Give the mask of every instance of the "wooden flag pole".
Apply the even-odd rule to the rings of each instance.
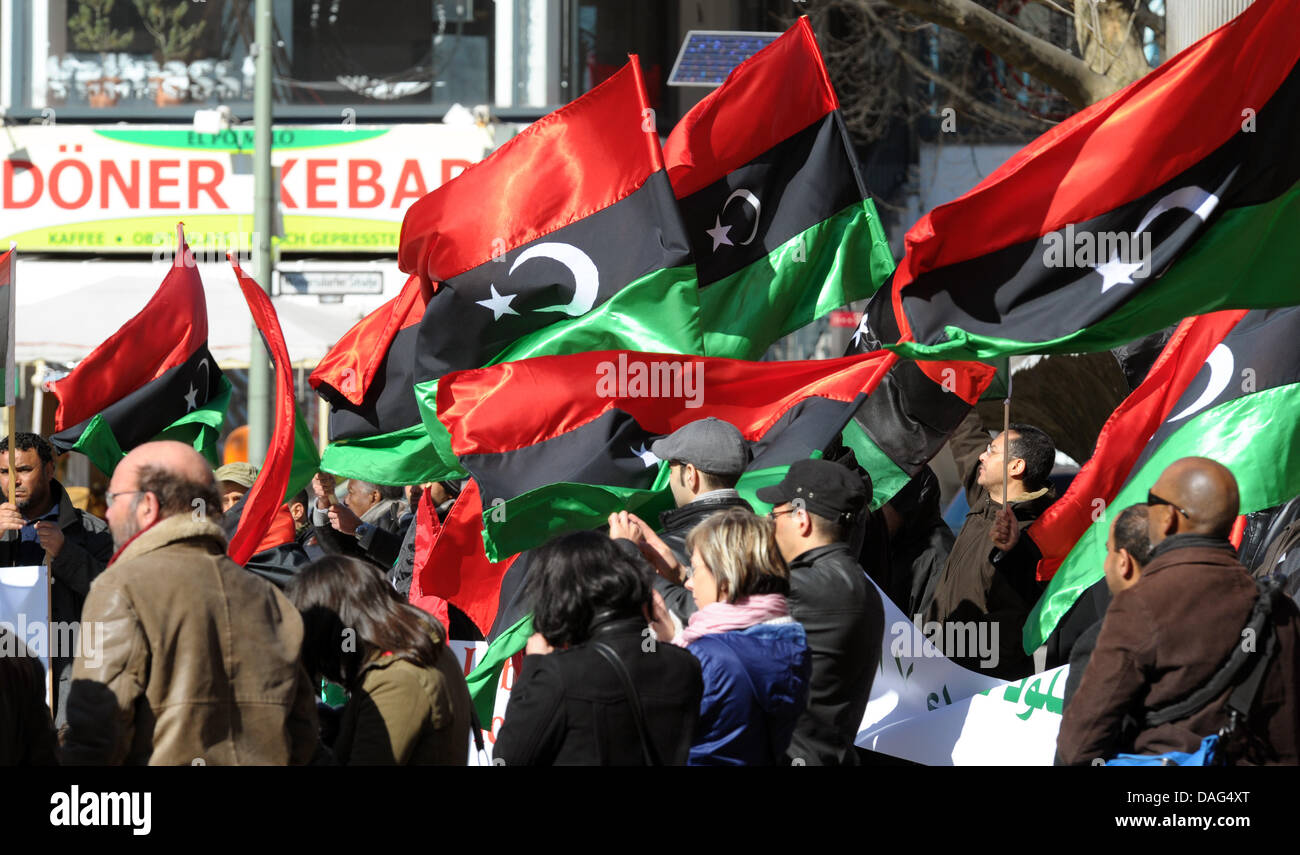
[[[1009,501],[1008,491],[1009,483],[1009,423],[1009,417],[1012,383],[1010,361],[1008,360],[1007,386],[1007,394],[1004,400],[1004,415],[1003,448],[1002,452],[1003,460],[1003,508],[1008,507]]]

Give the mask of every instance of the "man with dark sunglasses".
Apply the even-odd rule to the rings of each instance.
[[[1200,707],[1164,723],[1147,717],[1190,697],[1214,678],[1239,644],[1262,652],[1275,632],[1277,647],[1243,726],[1249,736],[1242,762],[1296,764],[1300,711],[1296,686],[1300,673],[1300,612],[1286,597],[1274,597],[1270,623],[1257,639],[1247,626],[1259,594],[1228,538],[1239,509],[1238,487],[1231,471],[1206,458],[1184,458],[1169,465],[1150,490],[1146,509],[1151,552],[1141,574],[1118,588],[1108,609],[1090,663],[1065,714],[1058,738],[1058,754],[1062,763],[1086,765],[1122,752],[1152,755],[1174,751],[1195,752],[1204,737],[1215,734],[1229,722],[1226,706],[1232,685]],[[1120,723],[1127,714],[1140,724],[1134,737],[1121,737]]]

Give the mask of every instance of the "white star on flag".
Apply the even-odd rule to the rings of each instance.
[[[632,453],[639,457],[646,468],[650,468],[660,463],[661,459],[647,449],[643,442],[639,449],[633,449],[629,446]]]
[[[867,336],[869,332],[868,315],[864,309],[859,325],[852,337],[852,345],[859,346],[862,339]]]
[[[720,245],[724,245],[735,246],[728,236],[731,226],[721,224],[720,217],[715,217],[715,228],[706,230],[706,232],[713,240],[712,251],[716,252]]]
[[[1094,268],[1095,272],[1101,275],[1103,280],[1101,290],[1103,294],[1111,288],[1121,284],[1134,284],[1132,274],[1137,270],[1143,267],[1142,263],[1131,264],[1124,262],[1117,256]]]
[[[197,399],[198,389],[191,383],[189,393],[184,396],[187,403],[187,412],[197,409]]]
[[[491,298],[486,300],[477,301],[477,304],[489,309],[494,313],[494,321],[499,319],[504,314],[518,315],[519,313],[509,306],[511,302],[518,294],[501,295],[497,292],[494,284],[490,285]]]

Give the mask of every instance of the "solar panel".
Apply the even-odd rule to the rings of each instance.
[[[723,82],[731,70],[780,36],[778,32],[729,31],[719,30],[692,30],[688,31],[668,80],[669,86],[687,86],[716,87]]]

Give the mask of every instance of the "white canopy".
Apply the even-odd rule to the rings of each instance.
[[[84,358],[147,304],[166,274],[165,263],[145,261],[54,261],[20,257],[16,280],[16,355],[19,362],[43,361],[71,363]],[[381,271],[383,294],[345,294],[339,303],[323,303],[318,295],[286,294],[272,297],[294,365],[314,367],[341,335],[363,317],[399,292],[407,277],[398,270],[395,260],[333,262],[326,259],[307,262],[289,262],[281,267],[334,271]],[[223,368],[247,367],[252,343],[262,346],[253,333],[251,317],[229,263],[199,263],[208,305],[209,349]],[[251,272],[251,264],[243,263],[246,272]]]

